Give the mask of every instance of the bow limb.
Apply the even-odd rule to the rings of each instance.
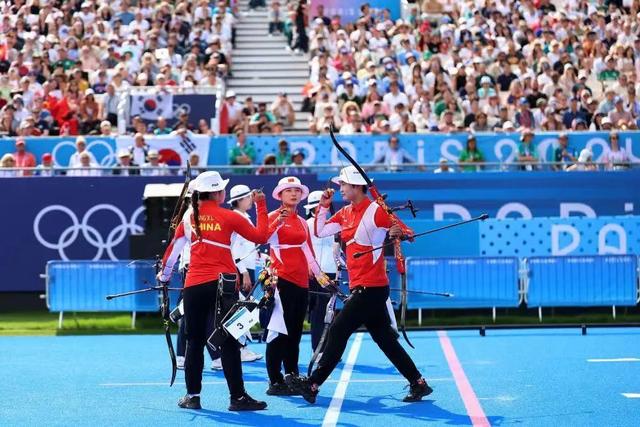
[[[161,317],[165,332],[165,336],[172,365],[172,373],[170,383],[170,387],[174,384],[177,372],[177,361],[171,337],[170,322],[170,302],[168,282],[161,282],[157,283],[161,286]],[[160,266],[160,262],[156,262],[156,270],[159,270]]]

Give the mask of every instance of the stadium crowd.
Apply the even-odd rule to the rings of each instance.
[[[377,11],[364,4],[355,23],[343,24],[338,15],[326,16],[322,5],[315,10],[309,27],[310,77],[303,90],[305,96],[304,109],[312,114],[309,130],[315,133],[326,132],[330,120],[339,125],[341,134],[404,132],[507,131],[527,129],[538,131],[637,129],[640,116],[640,102],[636,96],[640,87],[640,50],[638,1],[529,1],[493,0],[484,2],[439,0],[423,2],[413,7],[407,19],[391,20],[388,10]]]
[[[640,88],[639,1],[521,1],[503,0],[475,1],[427,0],[415,3],[406,19],[391,20],[389,10],[375,10],[365,3],[360,9],[360,17],[353,23],[342,22],[338,10],[325,11],[322,5],[311,11],[305,1],[269,2],[269,32],[283,32],[293,53],[310,53],[310,77],[303,89],[302,112],[309,112],[309,133],[325,133],[332,121],[343,135],[360,133],[389,134],[389,147],[375,163],[394,165],[415,162],[398,147],[397,133],[450,132],[520,132],[522,141],[519,162],[537,162],[529,140],[535,131],[612,130],[611,140],[617,139],[616,130],[636,130],[640,121],[640,102],[635,95]],[[0,134],[7,136],[74,135],[112,135],[117,121],[118,93],[131,86],[215,86],[231,73],[234,24],[241,11],[230,2],[182,1],[25,0],[1,3],[0,41]],[[235,132],[243,147],[247,132],[279,134],[294,121],[293,105],[282,92],[272,105],[254,104],[250,97],[240,102],[233,91],[227,91],[224,106],[229,114],[228,130]],[[135,116],[126,131],[133,134],[168,134],[188,131],[214,135],[206,122],[192,123],[184,112],[172,128],[162,116],[152,125]],[[258,173],[278,172],[272,165],[304,169],[304,152],[288,153],[288,149],[266,157]],[[24,140],[16,141],[16,153],[3,157],[1,167],[34,167],[38,162],[25,154]],[[470,144],[461,157],[459,170],[477,169],[484,156]],[[140,161],[118,152],[119,166],[113,173],[127,173],[127,161],[137,166],[152,165],[158,161],[146,153]],[[553,159],[570,165],[589,156],[560,146]],[[229,157],[230,165],[255,165],[256,159],[242,149]],[[95,165],[95,159],[79,156],[75,165]],[[438,170],[446,173],[457,169],[443,163]],[[40,165],[51,164],[50,156],[44,155]],[[629,162],[623,147],[620,162]],[[251,6],[268,6],[262,2],[252,2]]]

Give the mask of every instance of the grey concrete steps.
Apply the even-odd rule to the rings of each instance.
[[[247,71],[238,71],[234,70],[232,81],[239,80],[249,79],[247,80],[255,79],[267,81],[275,79],[290,78],[297,81],[297,79],[303,79],[308,80],[309,74],[308,70],[304,69],[297,70],[261,70],[257,73],[255,70]]]
[[[239,78],[234,74],[233,78],[229,80],[229,84],[234,87],[253,87],[257,86],[270,87],[278,89],[289,86],[294,86],[301,90],[303,86],[307,83],[308,79],[304,77],[294,78],[284,74],[279,78],[262,78],[258,77],[248,78]]]

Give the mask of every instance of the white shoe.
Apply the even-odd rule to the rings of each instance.
[[[183,356],[177,356],[176,359],[177,365],[177,369],[183,370],[184,369],[185,357]]]
[[[223,369],[222,365],[221,358],[216,358],[218,359],[213,360],[211,364],[211,369],[214,370],[221,370]]]
[[[258,353],[253,352],[247,347],[242,347],[241,350],[241,361],[244,362],[252,362],[263,358],[263,355]]]

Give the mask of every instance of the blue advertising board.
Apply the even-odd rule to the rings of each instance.
[[[88,259],[129,259],[128,235],[142,231],[144,216],[142,197],[145,184],[179,182],[181,177],[152,178],[148,177],[55,177],[0,178],[0,189],[6,208],[0,210],[4,241],[0,256],[0,291],[16,290],[25,291],[43,290],[44,283],[39,277],[47,261],[59,259],[81,260]],[[547,172],[525,173],[448,174],[444,177],[432,174],[372,174],[381,191],[388,194],[387,202],[392,206],[400,205],[410,198],[419,207],[418,219],[407,221],[417,232],[436,227],[439,220],[455,221],[487,212],[491,218],[556,217],[563,215],[604,216],[639,215],[640,193],[636,188],[640,178],[640,169],[631,171],[572,174]],[[480,224],[472,224],[419,239],[405,249],[408,256],[468,256],[481,255],[482,235]],[[232,177],[232,185],[243,183],[254,188],[264,187],[270,209],[276,209],[276,202],[270,195],[281,175],[238,175]],[[313,190],[326,188],[328,175],[305,175],[300,179]],[[614,232],[605,236],[606,246],[615,246],[619,241]],[[572,243],[559,233],[559,247],[564,248]],[[637,240],[632,242],[629,234],[628,252],[637,249]],[[580,247],[595,247],[586,237]],[[401,218],[408,219],[409,213],[400,210]],[[336,208],[343,204],[337,196]],[[636,231],[633,238],[640,236]]]
[[[346,165],[346,160],[339,156],[328,135],[301,135],[271,136],[251,135],[247,139],[249,145],[253,146],[256,152],[256,164],[261,164],[266,154],[277,153],[279,141],[284,138],[289,144],[290,151],[300,150],[305,153],[305,163],[312,165]],[[448,134],[431,133],[429,134],[400,134],[400,146],[420,163],[434,164],[444,157],[452,163],[456,162],[466,143],[467,133]],[[477,135],[478,146],[484,155],[486,161],[493,163],[507,163],[515,161],[518,151],[519,133],[486,133]],[[360,164],[371,164],[386,149],[389,135],[370,135],[344,136],[338,135],[338,140]],[[75,137],[47,137],[43,138],[26,138],[27,148],[38,157],[47,152],[52,153],[58,165],[66,166],[74,148]],[[586,146],[594,152],[594,161],[601,161],[608,150],[608,135],[603,132],[574,132],[569,134],[569,147],[577,153]],[[87,137],[88,148],[95,156],[99,164],[107,166],[116,163],[116,148],[115,137]],[[207,160],[207,165],[225,165],[229,163],[229,152],[237,142],[234,136],[211,137],[209,153]],[[552,161],[554,148],[557,144],[557,133],[537,133],[533,140],[540,160]],[[620,145],[626,150],[632,162],[640,163],[640,132],[620,132]],[[5,153],[14,151],[15,138],[2,138],[0,142],[0,157]],[[506,169],[506,166],[496,165],[486,170]]]

